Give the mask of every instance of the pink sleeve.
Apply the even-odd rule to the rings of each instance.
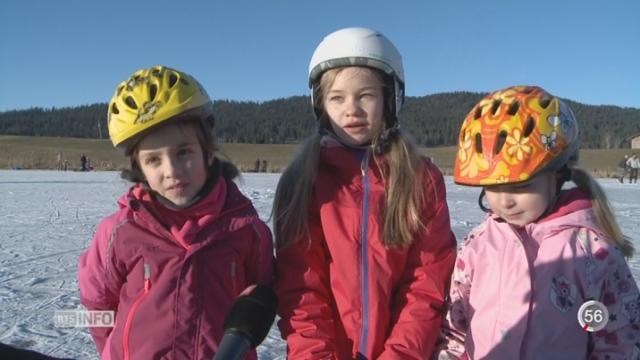
[[[471,268],[472,262],[468,260],[468,253],[467,248],[463,246],[458,253],[458,258],[454,267],[449,295],[447,312],[442,325],[439,342],[433,358],[438,360],[457,359],[468,359],[465,347],[465,340],[471,314],[469,302],[469,296],[471,289],[472,268]]]
[[[80,300],[87,310],[109,310],[116,311],[119,300],[119,290],[123,282],[122,278],[118,275],[111,241],[112,236],[111,231],[113,227],[108,225],[109,218],[99,224],[93,240],[90,246],[85,253],[81,255],[78,268],[78,277],[80,293]],[[89,329],[99,353],[102,353],[106,341],[113,328],[105,328],[98,327]]]
[[[607,307],[609,315],[609,320],[605,328],[595,333],[590,334],[593,348],[589,358],[606,359],[633,359],[640,358],[640,295],[637,285],[623,256],[618,249],[610,245],[596,234],[588,231],[587,235],[591,244],[593,257],[589,263],[588,270],[594,274],[593,280],[597,291],[601,289],[600,297],[596,299]]]
[[[444,310],[445,301],[456,256],[456,241],[451,229],[443,175],[432,165],[427,174],[430,191],[425,194],[429,205],[432,211],[424,211],[429,216],[424,218],[428,229],[416,241],[409,251],[409,257],[402,278],[402,283],[398,288],[393,300],[392,319],[393,327],[385,343],[385,348],[379,359],[422,359],[432,353],[438,336]]]

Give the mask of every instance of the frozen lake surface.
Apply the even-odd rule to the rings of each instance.
[[[42,171],[18,171],[0,170],[0,342],[40,351],[54,356],[82,359],[98,359],[93,342],[86,329],[56,328],[53,322],[54,310],[74,310],[80,306],[77,286],[76,271],[78,257],[89,245],[96,225],[104,217],[117,209],[116,200],[129,186],[116,172],[93,172],[89,173]],[[614,179],[601,179],[601,183],[610,199],[624,233],[632,237],[636,247],[640,250],[640,237],[637,233],[640,221],[640,185],[620,184]],[[448,200],[454,233],[459,240],[484,218],[477,204],[478,189],[455,185],[451,178],[446,177]],[[279,174],[243,174],[242,190],[253,202],[263,220],[268,220]],[[274,325],[268,337],[258,350],[260,359],[285,359],[285,345]],[[640,277],[640,254],[629,261],[636,283]]]

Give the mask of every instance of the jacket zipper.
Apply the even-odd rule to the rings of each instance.
[[[366,358],[367,350],[368,331],[369,323],[369,300],[368,277],[368,251],[367,246],[368,218],[369,196],[370,187],[367,172],[370,154],[370,151],[367,149],[361,162],[361,168],[363,187],[363,199],[361,221],[361,287],[362,309],[362,324],[360,342],[360,352],[364,358]]]
[[[138,307],[142,300],[145,298],[149,291],[151,286],[151,269],[150,264],[145,262],[144,265],[144,288],[143,292],[139,295],[133,303],[127,317],[125,324],[123,338],[124,355],[124,359],[126,360],[130,359],[129,346],[129,339],[131,327],[133,318]]]

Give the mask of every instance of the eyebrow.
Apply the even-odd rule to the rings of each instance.
[[[370,90],[374,90],[378,88],[377,86],[367,86],[357,89],[358,93],[359,92]],[[337,89],[330,89],[328,93],[337,92],[344,92],[347,90]]]
[[[197,143],[189,142],[183,142],[174,147],[177,149],[181,149],[183,148],[192,146],[197,145]],[[159,150],[140,150],[139,153],[141,152],[145,152],[141,155],[146,156],[155,155],[159,153],[161,151]]]

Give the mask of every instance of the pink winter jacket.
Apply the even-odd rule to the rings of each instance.
[[[605,240],[605,236],[599,229],[590,202],[580,190],[574,189],[563,194],[560,204],[551,215],[540,221],[518,229],[492,215],[465,238],[454,271],[450,293],[450,309],[443,325],[444,340],[436,357],[440,359],[638,359],[640,355],[640,300],[637,286],[620,251]],[[610,315],[607,328],[595,333],[584,332],[577,319],[578,308],[586,301],[594,299],[607,306]]]
[[[102,359],[212,359],[223,335],[223,321],[235,298],[248,286],[255,283],[270,284],[272,280],[273,252],[270,230],[259,218],[249,199],[243,196],[234,183],[220,178],[212,191],[204,200],[213,204],[209,213],[194,221],[189,221],[178,231],[171,231],[159,223],[136,195],[140,193],[139,185],[135,186],[119,200],[120,210],[103,220],[98,226],[91,246],[79,259],[79,282],[81,302],[90,310],[114,310],[116,315],[114,328],[92,328],[91,332]],[[255,359],[257,355],[253,351],[248,358]]]

